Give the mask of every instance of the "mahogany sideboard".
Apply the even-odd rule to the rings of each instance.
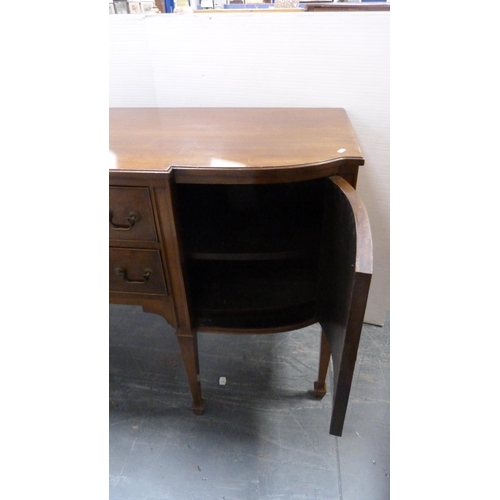
[[[372,272],[372,243],[368,215],[355,189],[359,167],[365,163],[345,110],[329,108],[111,108],[110,113],[110,187],[109,192],[110,302],[143,306],[143,310],[161,315],[175,329],[193,401],[192,410],[199,415],[205,410],[200,383],[197,332],[268,333],[289,331],[319,322],[322,329],[318,376],[313,388],[317,397],[325,396],[328,361],[333,358],[333,402],[330,433],[341,436],[343,427]]]

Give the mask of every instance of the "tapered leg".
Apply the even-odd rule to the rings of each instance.
[[[197,335],[196,331],[188,332],[178,331],[176,333],[182,356],[193,400],[193,403],[191,409],[197,415],[202,415],[204,411],[204,406],[201,391],[201,387],[199,377],[199,364],[197,342]]]
[[[321,338],[321,342],[319,362],[318,379],[314,384],[314,395],[319,398],[323,398],[327,392],[326,381],[326,377],[329,365],[331,354],[330,346],[323,330],[322,329]]]

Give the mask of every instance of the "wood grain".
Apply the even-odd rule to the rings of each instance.
[[[115,170],[168,170],[173,167],[175,182],[221,183],[231,178],[233,182],[271,182],[278,177],[280,182],[311,177],[315,172],[318,177],[330,175],[346,165],[358,166],[364,163],[363,158],[345,110],[337,108],[111,108],[110,113],[110,150],[115,159]]]

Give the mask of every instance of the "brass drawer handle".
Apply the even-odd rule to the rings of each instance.
[[[111,229],[121,231],[127,231],[131,229],[138,220],[139,216],[137,212],[133,211],[130,212],[127,217],[128,225],[122,225],[116,224],[112,221],[113,215],[113,214],[110,210],[109,215],[109,221],[111,228]]]
[[[153,272],[149,269],[145,269],[142,276],[143,276],[143,280],[142,281],[136,280],[130,280],[127,275],[127,271],[122,268],[118,267],[115,267],[114,271],[116,275],[121,276],[122,276],[125,281],[130,284],[140,284],[138,285],[146,284],[152,273]]]

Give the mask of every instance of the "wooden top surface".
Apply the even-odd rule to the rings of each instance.
[[[184,176],[189,176],[190,171],[197,175],[236,169],[250,172],[260,169],[318,165],[348,159],[360,165],[364,163],[363,158],[345,110],[336,108],[111,108],[109,124],[110,170],[167,170],[172,167],[181,169]]]

